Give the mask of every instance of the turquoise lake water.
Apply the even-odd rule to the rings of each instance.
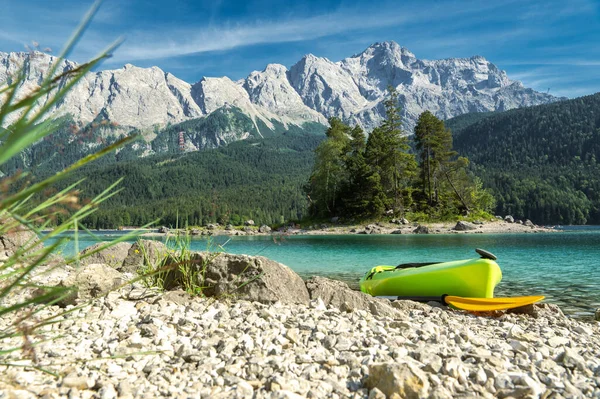
[[[503,273],[503,279],[496,289],[495,296],[545,295],[548,302],[559,304],[565,313],[578,318],[589,318],[600,305],[600,226],[567,228],[562,233],[532,234],[459,234],[437,235],[339,235],[317,236],[287,236],[280,238],[265,236],[212,237],[212,248],[222,244],[226,252],[242,254],[265,256],[287,265],[304,277],[319,275],[347,281],[354,288],[358,288],[358,281],[363,274],[372,267],[380,264],[395,265],[401,263],[457,260],[479,257],[473,249],[482,248],[494,253]],[[110,240],[123,233],[117,232],[98,233],[97,239],[82,234],[79,239],[80,250],[93,244],[99,239]],[[207,250],[207,238],[192,239],[191,250]],[[72,242],[64,248],[65,254],[74,251]]]

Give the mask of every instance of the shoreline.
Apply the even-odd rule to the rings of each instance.
[[[325,224],[303,228],[287,226],[274,230],[254,226],[238,227],[227,229],[217,225],[199,228],[192,228],[187,230],[191,236],[213,235],[218,236],[234,236],[257,235],[267,236],[276,234],[289,235],[336,235],[407,234],[509,234],[532,233],[559,233],[563,231],[550,227],[546,227],[534,225],[529,226],[517,223],[510,223],[500,220],[488,222],[480,222],[482,224],[464,223],[469,230],[456,230],[457,222],[447,222],[414,224],[397,224],[386,222],[380,222],[368,224],[343,225],[337,224]],[[140,234],[143,237],[152,237],[175,236],[179,233],[183,234],[186,230],[179,229],[166,232],[154,231]],[[428,232],[422,231],[424,226]]]

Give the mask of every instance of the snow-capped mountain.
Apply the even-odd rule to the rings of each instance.
[[[396,87],[399,94],[406,132],[411,130],[421,112],[428,110],[445,119],[468,112],[504,110],[556,101],[556,97],[526,88],[519,82],[510,80],[505,73],[483,57],[455,58],[431,61],[417,59],[411,52],[394,42],[375,43],[361,53],[337,62],[308,54],[289,69],[282,65],[270,64],[261,72],[254,71],[245,79],[234,81],[226,77],[216,78],[204,78],[195,84],[189,84],[156,67],[141,68],[128,64],[119,69],[89,73],[56,108],[55,115],[71,114],[75,120],[85,124],[100,118],[124,126],[144,129],[206,116],[225,106],[234,106],[250,117],[259,133],[261,125],[273,130],[273,123],[302,126],[305,122],[327,123],[327,118],[337,116],[350,123],[359,123],[368,131],[380,123],[384,115],[383,103],[388,85]],[[26,80],[21,89],[23,93],[40,83],[52,63],[57,62],[57,58],[40,52],[26,53],[0,53],[0,83],[9,80],[21,67],[25,66]],[[64,60],[57,70],[61,72],[76,67],[75,63]]]

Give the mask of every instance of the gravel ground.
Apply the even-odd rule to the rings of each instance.
[[[58,378],[34,368],[32,360],[23,360],[21,351],[0,355],[0,363],[15,363],[23,366],[0,366],[0,398],[149,398],[154,397],[201,398],[395,398],[460,398],[464,397],[503,398],[600,398],[600,322],[587,323],[567,318],[554,305],[537,306],[537,317],[518,314],[479,316],[409,301],[395,303],[402,317],[376,317],[364,311],[345,312],[325,306],[319,298],[308,306],[268,305],[246,301],[224,302],[198,298],[192,299],[181,293],[172,292],[161,295],[137,288],[114,292],[62,317],[58,323],[43,327],[31,340],[38,343],[34,348],[37,366],[55,371]],[[21,337],[0,342],[3,349],[23,345]],[[50,308],[36,315],[40,319],[59,309]],[[13,321],[0,317],[0,330]]]

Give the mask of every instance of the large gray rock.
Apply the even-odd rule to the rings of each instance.
[[[505,219],[504,217],[505,222],[510,223],[514,223],[515,221],[515,220],[512,215],[507,215],[506,217],[505,215]]]
[[[97,249],[107,244],[107,242],[101,242],[84,249],[81,253],[82,257],[80,261],[82,265],[95,264],[106,264],[118,270],[122,267],[124,261],[127,257],[132,246],[132,243],[121,242],[94,253]]]
[[[13,218],[7,218],[0,221],[2,228],[0,231],[5,231],[5,233],[0,235],[0,262],[7,259],[24,246],[28,246],[32,248],[32,250],[25,253],[26,254],[33,252],[42,248],[43,246],[36,233],[30,230],[24,226],[18,223]]]
[[[73,287],[73,294],[57,303],[61,306],[64,306],[72,304],[84,302],[91,299],[99,297],[115,289],[124,284],[125,280],[120,272],[116,271],[113,267],[102,264],[91,264],[80,268],[60,282],[58,286],[69,287]]]
[[[236,298],[264,303],[309,304],[309,294],[301,277],[288,267],[282,264],[260,256],[237,255],[224,253],[212,253],[200,252],[192,255],[191,263],[201,270],[200,275],[206,276],[204,282],[200,282],[201,286],[207,287],[202,292],[207,296],[221,297],[232,296]],[[180,272],[173,271],[174,275]]]
[[[477,228],[475,225],[468,222],[462,221],[458,221],[453,230],[460,231],[465,231],[476,230]]]
[[[389,300],[373,297],[364,293],[350,289],[346,283],[340,281],[328,279],[323,277],[316,276],[306,281],[306,286],[310,295],[311,301],[319,298],[327,305],[336,307],[344,311],[364,310],[379,316],[385,316],[397,318],[404,315],[394,308]]]
[[[133,273],[137,272],[146,267],[155,267],[161,264],[169,255],[169,250],[163,242],[151,240],[139,240],[130,247],[127,257],[123,260],[122,265],[119,271]]]
[[[430,386],[426,373],[414,365],[406,363],[381,363],[377,364],[373,364],[369,366],[369,373],[364,385],[371,389],[377,388],[389,398],[398,397],[396,398],[416,399],[428,397]]]
[[[271,228],[269,226],[265,225],[261,225],[259,229],[259,232],[262,233],[269,233],[271,232]]]
[[[413,231],[414,234],[430,234],[430,230],[429,227],[422,225],[418,225]]]

